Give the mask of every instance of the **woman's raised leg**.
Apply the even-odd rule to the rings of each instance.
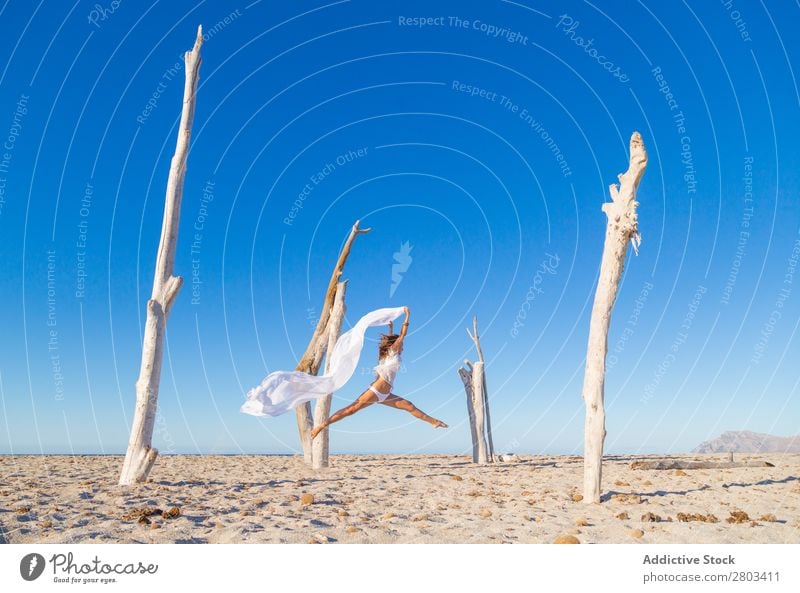
[[[443,422],[426,414],[419,409],[410,401],[391,393],[381,404],[405,411],[418,418],[430,424],[436,428],[448,428],[448,426]]]
[[[369,406],[378,401],[377,397],[368,389],[352,403],[336,412],[320,425],[314,427],[311,432],[311,439],[315,438],[318,433],[330,425],[354,414],[364,408]]]

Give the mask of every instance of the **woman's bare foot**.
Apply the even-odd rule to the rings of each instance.
[[[449,428],[447,424],[446,424],[440,420],[436,419],[431,425],[435,428]]]

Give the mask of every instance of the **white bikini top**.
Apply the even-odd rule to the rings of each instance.
[[[386,381],[390,386],[394,385],[396,375],[401,365],[400,354],[397,352],[393,352],[385,357],[374,369],[378,376]]]

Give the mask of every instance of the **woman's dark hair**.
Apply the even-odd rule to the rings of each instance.
[[[388,355],[390,347],[396,342],[400,335],[394,334],[382,334],[381,339],[379,345],[379,361]]]

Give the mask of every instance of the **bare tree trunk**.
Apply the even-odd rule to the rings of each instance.
[[[345,313],[345,298],[347,281],[341,281],[337,285],[335,297],[330,317],[328,322],[326,372],[330,371],[330,356],[339,337],[342,323]],[[312,466],[315,470],[329,467],[329,431],[327,427],[317,435],[312,444]],[[329,417],[331,407],[332,393],[317,399],[315,409],[314,420],[317,425],[326,421]]]
[[[158,451],[152,447],[153,431],[158,403],[158,391],[161,378],[161,366],[168,315],[183,282],[181,277],[172,275],[175,262],[175,245],[178,239],[178,225],[180,221],[181,201],[194,112],[197,83],[200,73],[200,47],[203,43],[203,27],[198,27],[194,47],[183,56],[186,67],[186,78],[183,90],[183,105],[177,143],[170,167],[164,209],[164,219],[162,224],[152,293],[147,305],[147,318],[142,346],[142,362],[136,386],[136,405],[128,448],[119,481],[120,485],[127,485],[145,481],[156,460]]]
[[[495,460],[495,454],[494,450],[490,415],[488,399],[488,390],[486,384],[486,375],[484,371],[482,379],[483,407],[485,412],[487,432],[488,454],[491,461]],[[476,329],[476,337],[477,335],[477,327]]]
[[[586,409],[584,459],[584,503],[600,503],[603,446],[605,436],[604,383],[607,339],[613,306],[616,298],[628,245],[632,241],[634,251],[638,252],[640,237],[638,233],[636,191],[647,164],[647,154],[640,134],[635,132],[631,135],[629,169],[619,176],[620,187],[610,184],[611,202],[603,204],[602,209],[607,215],[607,228],[599,278],[591,318],[583,390],[583,397]]]
[[[475,345],[479,358],[476,362],[465,361],[466,368],[459,369],[459,375],[464,383],[468,403],[473,442],[473,461],[481,464],[490,463],[494,460],[493,451],[493,446],[491,442],[491,428],[489,424],[488,399],[486,392],[486,386],[484,360],[477,329],[477,316],[473,320],[473,333],[467,332]],[[490,436],[487,444],[487,434]]]
[[[118,484],[127,485],[146,481],[157,456],[157,450],[152,447],[152,435],[157,409],[164,340],[168,315],[183,281],[181,277],[173,276],[176,245],[178,233],[182,195],[193,119],[201,59],[200,50],[203,41],[202,27],[199,28],[193,49],[185,53],[185,82],[182,112],[175,153],[172,159],[168,178],[161,237],[157,256],[152,295],[148,302],[140,372],[136,385],[136,405],[128,448]]]
[[[466,400],[470,425],[472,445],[472,455],[474,463],[478,463],[479,456],[478,453],[478,434],[476,424],[473,401],[474,397],[472,386],[472,362],[465,360],[465,365],[470,369],[460,368],[458,372],[464,384],[466,395]]]
[[[368,233],[371,229],[359,229],[359,221],[356,221],[340,254],[328,285],[320,316],[315,331],[303,356],[297,365],[295,370],[314,375],[318,373],[327,345],[327,328],[337,289],[337,285],[341,276],[355,237],[361,234]],[[313,424],[310,402],[306,402],[296,408],[296,419],[305,462],[311,465],[313,461],[310,434]]]

